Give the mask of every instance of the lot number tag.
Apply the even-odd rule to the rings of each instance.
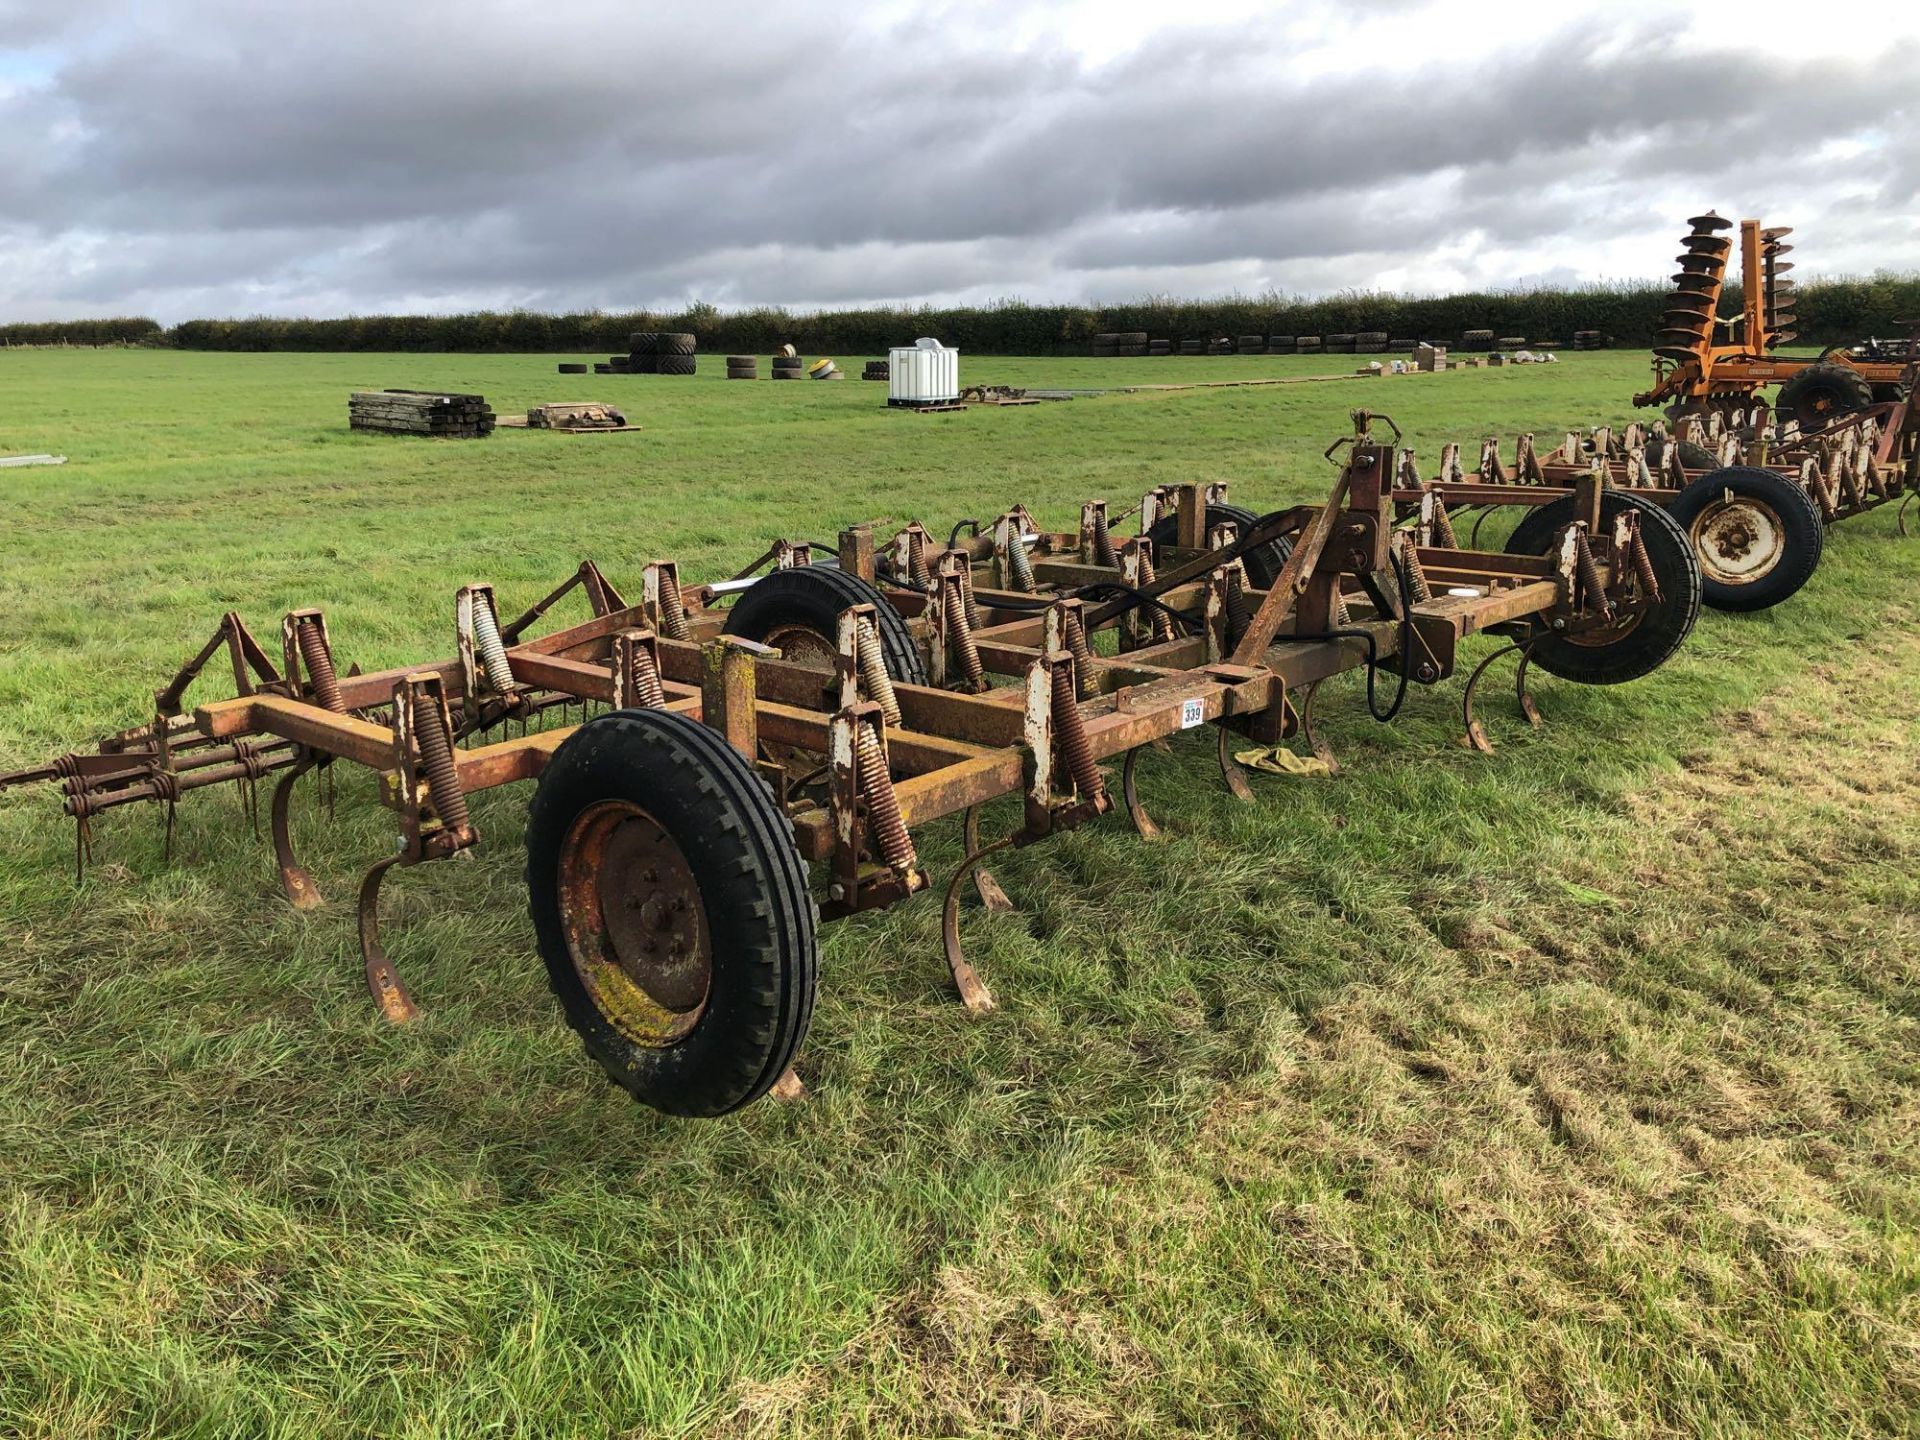
[[[1194,698],[1183,701],[1181,716],[1181,726],[1183,730],[1197,727],[1204,723],[1204,703],[1202,699]]]

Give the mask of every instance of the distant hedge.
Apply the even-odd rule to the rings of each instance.
[[[1358,291],[1310,301],[1274,295],[1190,302],[1156,298],[1105,307],[1043,306],[1012,302],[962,308],[879,308],[795,313],[778,307],[724,312],[700,303],[678,312],[540,314],[522,311],[433,316],[377,316],[318,319],[193,320],[163,332],[151,320],[108,320],[0,327],[0,344],[100,344],[126,340],[198,350],[273,351],[551,352],[584,355],[623,353],[634,330],[693,331],[708,352],[762,353],[788,342],[811,354],[874,354],[924,335],[979,353],[1026,354],[1082,353],[1096,333],[1133,330],[1170,338],[1384,331],[1397,338],[1455,342],[1470,328],[1567,343],[1575,330],[1598,330],[1624,348],[1650,346],[1669,292],[1656,284],[1619,284],[1556,290],[1518,290],[1420,298]],[[1920,275],[1880,274],[1870,278],[1811,281],[1800,290],[1799,335],[1804,344],[1838,343],[1874,334],[1900,334],[1899,320],[1920,316]]]
[[[120,318],[20,324],[0,324],[0,346],[45,345],[70,345],[93,346],[120,344],[151,344],[163,342],[164,331],[157,321],[143,317]]]

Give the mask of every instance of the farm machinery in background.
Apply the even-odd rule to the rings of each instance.
[[[645,565],[640,599],[631,603],[592,562],[511,622],[490,585],[467,584],[454,596],[452,656],[366,675],[344,666],[320,610],[289,612],[273,657],[234,613],[163,691],[151,722],[1,780],[0,787],[47,781],[63,791],[84,863],[95,818],[127,804],[172,808],[194,789],[275,778],[270,827],[286,899],[305,910],[323,902],[292,846],[288,810],[300,777],[347,763],[373,770],[399,837],[360,884],[358,933],[367,983],[385,1015],[404,1021],[416,1006],[380,939],[379,894],[390,870],[463,854],[481,841],[469,797],[513,781],[537,780],[525,832],[528,892],[537,946],[561,1008],[595,1062],[639,1100],[673,1114],[718,1115],[799,1083],[791,1067],[814,1010],[818,921],[891,905],[931,888],[913,830],[945,817],[958,821],[965,855],[943,888],[942,951],[959,995],[977,1012],[994,1002],[960,947],[960,897],[968,880],[989,909],[1012,908],[981,863],[1122,807],[1144,840],[1158,837],[1135,778],[1149,747],[1211,724],[1228,792],[1252,800],[1246,765],[1283,770],[1334,763],[1314,727],[1315,695],[1330,676],[1364,669],[1369,713],[1390,721],[1409,691],[1450,675],[1469,636],[1505,639],[1474,668],[1461,701],[1469,736],[1488,749],[1472,710],[1475,685],[1499,657],[1518,656],[1521,710],[1540,723],[1525,685],[1529,665],[1575,682],[1613,684],[1647,674],[1677,651],[1698,615],[1701,575],[1684,531],[1658,506],[1589,470],[1537,514],[1530,540],[1495,554],[1461,549],[1436,507],[1395,523],[1396,448],[1365,411],[1326,454],[1339,468],[1325,502],[1258,515],[1228,504],[1224,486],[1157,486],[1138,505],[1138,533],[1121,539],[1103,501],[1083,504],[1076,531],[1045,532],[1023,505],[953,527],[943,543],[917,523],[877,541],[872,525],[842,530],[834,552],[781,540],[732,579],[695,586],[664,558]],[[224,648],[232,667],[233,695],[188,707],[187,689]],[[982,807],[1004,796],[1020,801],[1011,833],[981,842]],[[547,612],[583,595],[588,615],[554,629]],[[1313,758],[1284,749],[1298,735]]]
[[[1470,546],[1491,509],[1513,506],[1535,507],[1513,534],[1523,544],[1539,532],[1580,479],[1598,473],[1609,487],[1665,509],[1689,537],[1702,571],[1704,604],[1727,611],[1759,611],[1789,598],[1811,578],[1822,554],[1827,525],[1894,503],[1899,531],[1906,534],[1905,510],[1920,492],[1920,395],[1909,393],[1807,428],[1757,402],[1680,416],[1670,430],[1664,422],[1570,431],[1551,453],[1536,448],[1532,433],[1518,436],[1509,465],[1493,436],[1482,442],[1477,466],[1467,470],[1458,444],[1444,447],[1437,474],[1424,475],[1410,452],[1403,452],[1394,493],[1402,514],[1438,515],[1445,528],[1474,511]]]
[[[1905,339],[1875,340],[1829,350],[1817,358],[1780,355],[1777,350],[1795,339],[1795,295],[1787,227],[1764,227],[1754,218],[1739,222],[1741,312],[1727,320],[1718,314],[1727,289],[1733,241],[1723,233],[1734,223],[1711,212],[1692,219],[1655,347],[1655,385],[1633,399],[1637,407],[1665,405],[1668,418],[1750,409],[1762,388],[1780,386],[1772,408],[1807,432],[1880,403],[1898,402],[1912,391],[1920,361],[1920,321],[1900,321],[1910,331]]]

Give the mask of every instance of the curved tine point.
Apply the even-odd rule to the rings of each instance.
[[[1135,746],[1126,752],[1122,773],[1122,796],[1128,814],[1141,838],[1147,842],[1162,838],[1163,832],[1147,813],[1139,800],[1136,783],[1136,767],[1143,746]]]
[[[1527,686],[1528,669],[1531,658],[1531,644],[1520,646],[1520,658],[1516,669],[1515,686],[1517,703],[1522,714],[1533,728],[1540,728],[1545,722]]]
[[[971,851],[955,871],[946,888],[942,911],[942,937],[943,951],[961,998],[971,1013],[984,1015],[995,1008],[993,996],[963,954],[959,932],[959,894],[963,878],[974,870],[984,856],[1011,845],[1015,837],[1009,836],[982,849]]]
[[[1483,754],[1492,754],[1494,748],[1474,715],[1474,702],[1477,685],[1494,662],[1511,653],[1523,650],[1519,641],[1509,643],[1485,657],[1474,669],[1463,691],[1462,712],[1466,743]]]
[[[415,1018],[418,1010],[381,944],[379,933],[378,902],[380,888],[386,872],[404,858],[397,854],[376,863],[366,874],[360,887],[358,907],[358,928],[368,989],[387,1020],[394,1023],[402,1023]]]
[[[1307,687],[1299,712],[1301,732],[1315,756],[1326,765],[1330,774],[1339,774],[1340,766],[1329,743],[1320,736],[1315,728],[1313,715],[1315,702],[1322,681],[1316,680]]]
[[[297,781],[314,764],[311,752],[306,752],[277,782],[271,804],[271,829],[282,887],[290,905],[299,910],[311,910],[325,903],[322,896],[307,870],[298,863],[293,851],[289,825],[289,809],[292,792]]]
[[[1218,736],[1217,756],[1224,779],[1231,794],[1237,799],[1245,803],[1254,803],[1255,797],[1248,783],[1245,770],[1236,762],[1231,753],[1231,740],[1233,733],[1223,726],[1217,726]]]
[[[1016,907],[994,877],[983,867],[976,864],[972,870],[975,887],[983,906],[991,913],[1013,913]],[[967,854],[977,856],[982,850],[979,828],[979,814],[980,806],[968,807],[963,822],[963,842]]]

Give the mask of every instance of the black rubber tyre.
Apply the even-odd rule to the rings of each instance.
[[[691,333],[662,333],[656,336],[657,352],[663,356],[690,356],[695,354],[697,349],[697,337]]]
[[[697,357],[690,354],[678,354],[664,353],[656,357],[658,374],[665,376],[691,376],[697,372]]]
[[[924,663],[905,622],[877,587],[848,572],[822,566],[797,566],[772,572],[744,592],[729,611],[724,632],[762,643],[780,645],[783,632],[804,631],[816,638],[822,647],[812,658],[830,656],[837,651],[838,617],[853,605],[868,604],[875,608],[885,665],[893,680],[918,685],[929,683]],[[803,661],[809,657],[797,654],[791,658]]]
[[[1782,383],[1777,394],[1775,410],[1797,419],[1803,432],[1821,428],[1847,415],[1869,407],[1873,402],[1873,387],[1865,377],[1849,365],[1836,362],[1822,362],[1800,370]]]
[[[634,356],[649,356],[659,353],[659,334],[655,332],[635,332],[629,335],[629,353]]]
[[[1242,561],[1253,588],[1267,590],[1279,575],[1292,549],[1292,537],[1284,536],[1245,554]],[[1207,528],[1229,522],[1234,523],[1243,535],[1249,532],[1260,517],[1245,508],[1227,504],[1216,503],[1208,505],[1206,519]],[[1149,530],[1147,538],[1153,542],[1156,551],[1177,544],[1178,516],[1174,512],[1161,516]]]
[[[684,716],[662,711],[626,709],[592,719],[561,744],[540,779],[526,826],[528,902],[541,954],[567,1021],[608,1076],[642,1103],[675,1115],[717,1117],[764,1096],[790,1065],[809,1028],[817,980],[817,914],[788,820],[749,763],[714,731]],[[640,894],[620,881],[636,872],[632,863],[616,868],[617,842],[606,837],[609,826],[639,825],[648,835],[665,834],[696,891],[697,924],[706,951],[706,972],[681,973],[672,999],[660,999],[616,956],[611,900],[627,908]],[[607,880],[606,894],[582,877]],[[590,852],[579,837],[601,836]]]
[[[1816,571],[1824,545],[1825,527],[1817,503],[1797,481],[1766,469],[1738,466],[1712,471],[1691,481],[1667,512],[1686,531],[1702,568],[1703,604],[1724,611],[1755,611],[1776,605],[1800,590]]]
[[[1662,596],[1659,606],[1641,616],[1629,629],[1606,638],[1577,639],[1549,633],[1536,641],[1531,650],[1533,662],[1554,676],[1585,684],[1617,684],[1644,676],[1671,658],[1693,629],[1702,601],[1702,573],[1686,532],[1663,508],[1639,496],[1611,490],[1601,498],[1604,524],[1629,508],[1640,513],[1641,532]],[[1530,510],[1506,542],[1505,553],[1518,555],[1549,554],[1561,529],[1576,517],[1573,497],[1565,497]]]

